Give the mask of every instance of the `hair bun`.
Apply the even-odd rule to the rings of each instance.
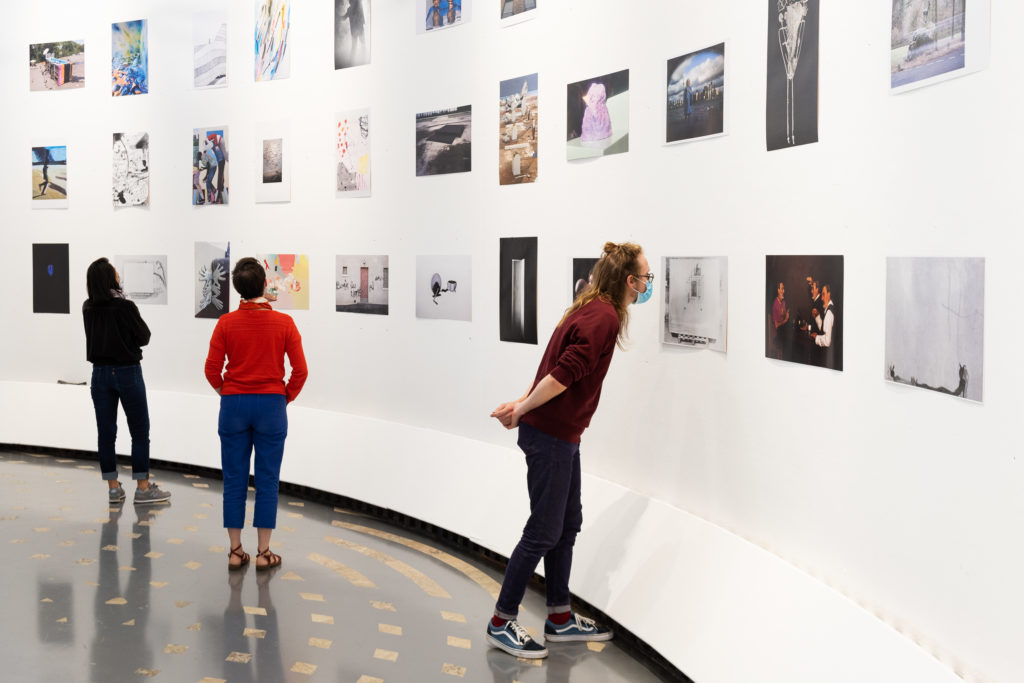
[[[603,252],[610,255],[614,253],[619,249],[619,245],[613,242],[606,242],[604,246]]]

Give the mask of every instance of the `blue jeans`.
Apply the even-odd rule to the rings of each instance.
[[[119,400],[126,416],[131,437],[131,452],[132,476],[134,480],[148,479],[150,449],[148,404],[141,366],[137,364],[128,366],[108,366],[94,365],[91,384],[91,395],[94,405],[98,435],[98,453],[103,480],[114,480],[118,478],[115,448],[117,429],[117,408]]]
[[[221,397],[218,432],[221,442],[221,457],[223,477],[223,519],[225,528],[243,529],[250,465],[250,457],[255,449],[254,475],[256,492],[253,525],[258,528],[274,529],[276,525],[279,477],[287,431],[286,395],[281,394],[238,394]]]
[[[505,619],[515,619],[529,582],[540,560],[544,560],[548,612],[564,612],[570,609],[569,581],[574,543],[582,524],[580,455],[579,444],[562,441],[524,423],[520,423],[518,444],[525,454],[528,469],[527,476],[531,513],[519,542],[510,557],[496,607],[496,614]]]

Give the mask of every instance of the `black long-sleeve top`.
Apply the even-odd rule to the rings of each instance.
[[[139,364],[142,358],[141,347],[149,343],[151,334],[135,303],[121,298],[115,298],[105,302],[94,304],[87,300],[83,304],[83,314],[86,336],[87,360],[95,365],[105,365],[122,366]]]

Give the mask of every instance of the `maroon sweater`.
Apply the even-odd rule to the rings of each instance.
[[[524,415],[521,421],[549,435],[567,442],[578,443],[598,406],[602,385],[614,351],[619,330],[619,320],[614,305],[597,298],[571,314],[553,333],[538,369],[533,386],[549,374],[568,389],[555,398]]]

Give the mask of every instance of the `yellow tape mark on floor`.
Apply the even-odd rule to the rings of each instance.
[[[403,562],[382,552],[337,537],[325,536],[324,540],[343,548],[357,552],[378,561],[411,581],[428,595],[441,598],[451,598],[450,594],[435,581],[418,570]]]
[[[376,585],[366,577],[357,571],[343,564],[332,559],[317,553],[312,553],[306,558],[311,561],[331,570],[343,577],[355,586],[360,587],[374,588]]]
[[[500,583],[490,578],[487,574],[466,562],[443,551],[413,540],[375,529],[338,520],[333,520],[332,525],[344,529],[373,536],[396,543],[428,555],[462,573],[490,594],[493,600],[497,600],[501,588]]]

